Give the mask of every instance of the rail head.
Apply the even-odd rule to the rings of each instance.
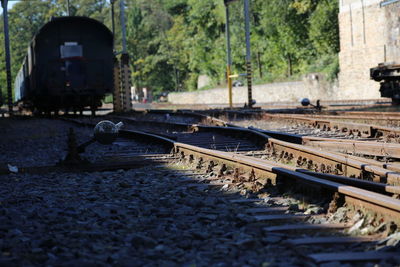
[[[246,128],[242,127],[224,127],[212,126],[196,125],[192,125],[192,129],[194,129],[194,131],[204,132],[208,132],[212,131],[217,132],[223,134],[233,135],[244,136],[254,141],[258,144],[263,146],[266,145],[271,137],[263,133]]]
[[[299,172],[284,168],[278,165],[272,165],[269,161],[268,163],[249,157],[229,152],[225,152],[196,147],[191,145],[175,142],[175,153],[179,153],[191,155],[196,154],[200,154],[203,159],[210,157],[214,160],[216,159],[224,162],[228,162],[241,165],[266,172],[298,181],[303,183],[316,185],[341,194],[345,196],[349,201],[354,200],[358,203],[366,203],[361,205],[361,206],[387,216],[399,215],[400,211],[400,200],[392,198],[388,196],[351,186],[332,181],[326,180],[309,175],[305,173]]]

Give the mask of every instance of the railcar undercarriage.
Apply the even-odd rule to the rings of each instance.
[[[380,83],[380,91],[381,97],[388,97],[392,99],[393,105],[400,105],[400,64],[395,64],[380,63],[378,66],[370,69],[370,78]]]

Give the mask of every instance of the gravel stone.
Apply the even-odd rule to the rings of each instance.
[[[248,207],[267,207],[277,205],[298,207],[299,203],[289,198],[271,198],[265,192],[260,203],[234,204],[229,200],[259,197],[242,188],[227,188],[191,187],[187,185],[208,179],[209,175],[192,175],[175,165],[158,168],[151,166],[139,169],[86,173],[61,173],[29,174],[17,173],[0,176],[0,266],[302,266],[307,265],[303,256],[281,244],[287,237],[281,234],[263,233],[262,228],[269,225],[254,222],[250,216],[243,214]],[[16,120],[11,125],[0,119],[0,133],[5,136],[0,142],[0,167],[8,164],[19,167],[24,166],[55,165],[65,154],[68,128],[76,126],[56,120],[42,119]],[[83,156],[91,160],[99,160],[115,152],[127,151],[131,148],[121,145],[108,147],[92,144]],[[87,141],[93,130],[76,127],[78,143]],[[340,208],[329,220],[346,220],[347,209]],[[16,139],[11,139],[12,135],[17,135]],[[395,241],[387,240],[396,246]]]

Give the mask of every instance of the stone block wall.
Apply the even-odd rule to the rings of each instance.
[[[381,8],[382,0],[339,0],[340,10],[339,18],[340,36],[340,49],[339,58],[340,66],[338,99],[371,99],[380,97],[379,88],[379,83],[369,79],[369,69],[383,62],[395,62],[400,63],[399,31],[399,23],[400,1]]]
[[[319,99],[331,99],[337,89],[319,80],[318,76],[313,77],[302,81],[278,83],[274,83],[254,86],[252,91],[254,100],[258,103],[293,101],[298,101],[298,100],[306,97],[313,101]],[[215,89],[191,92],[171,93],[168,96],[168,102],[175,104],[228,104],[228,88],[217,88]],[[247,86],[241,87],[233,87],[233,103],[243,105],[247,102]]]

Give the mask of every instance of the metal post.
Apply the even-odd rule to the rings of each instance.
[[[115,28],[114,13],[114,6],[115,0],[111,0],[111,26],[113,33],[114,39],[114,43],[115,41]]]
[[[8,12],[7,7],[8,9],[8,0],[1,0],[2,7],[3,9],[4,29],[5,52],[6,60],[6,68],[7,84],[8,102],[8,106],[9,114],[11,115],[13,114],[12,97],[12,91],[11,70],[11,61],[10,52],[9,41],[8,20]]]
[[[249,4],[249,0],[244,0],[245,25],[246,39],[246,65],[247,73],[248,93],[248,108],[252,108],[253,105],[252,100],[252,69],[251,60],[250,39],[250,18],[249,9],[250,11]]]
[[[70,16],[70,0],[67,0],[67,15]]]
[[[0,115],[1,113],[4,117],[4,114],[2,114],[2,110],[1,109],[3,104],[2,89],[0,86]]]
[[[226,11],[226,28],[225,26],[226,32],[226,39],[227,59],[227,79],[228,85],[229,103],[229,107],[232,108],[233,106],[232,91],[232,87],[231,68],[232,63],[231,52],[230,36],[229,13],[229,8],[228,4],[225,5]]]
[[[122,32],[122,44],[123,48],[122,52],[123,54],[127,52],[126,43],[126,32],[125,19],[124,4],[124,0],[120,0],[120,16]]]
[[[121,66],[121,73],[122,91],[123,101],[122,99],[123,111],[129,111],[132,109],[131,88],[131,73],[129,63],[129,54],[127,53],[126,38],[125,12],[124,11],[125,6],[124,4],[124,0],[120,0],[120,14],[122,34],[122,45]]]

